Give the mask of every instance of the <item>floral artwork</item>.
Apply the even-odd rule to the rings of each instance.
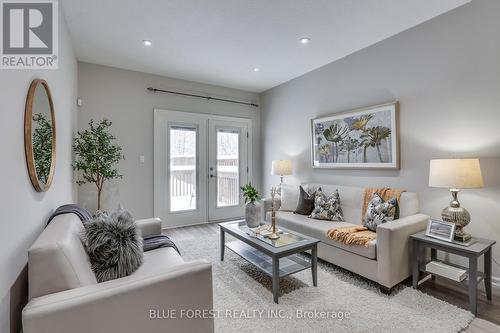
[[[395,169],[399,168],[397,115],[398,109],[397,103],[382,105],[316,119],[312,120],[312,127],[313,167],[324,168],[388,168]]]

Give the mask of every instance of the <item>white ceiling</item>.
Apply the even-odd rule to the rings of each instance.
[[[63,7],[78,59],[82,61],[257,92],[266,90],[389,37],[466,3],[471,0],[200,0],[64,0]],[[311,42],[306,45],[300,44],[299,39],[305,36],[311,37]],[[154,42],[150,48],[141,44],[145,38]],[[252,71],[255,66],[261,67],[259,72]]]

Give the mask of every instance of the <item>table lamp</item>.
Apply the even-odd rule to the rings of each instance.
[[[292,174],[292,161],[290,160],[273,160],[272,163],[272,169],[271,171],[272,175],[276,175],[280,176],[280,187],[282,186],[283,182],[283,177]]]
[[[472,237],[462,229],[470,223],[470,214],[465,208],[461,207],[458,197],[458,193],[460,189],[479,188],[483,187],[483,180],[481,172],[479,159],[435,159],[430,161],[429,186],[432,187],[449,188],[452,195],[452,200],[449,206],[443,209],[441,215],[443,221],[450,222],[456,224],[455,239],[462,242],[467,242]]]

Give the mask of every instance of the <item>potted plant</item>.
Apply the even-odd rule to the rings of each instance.
[[[117,163],[124,158],[121,147],[114,143],[115,137],[109,132],[112,122],[106,119],[104,119],[96,125],[92,119],[89,123],[89,129],[78,131],[73,143],[73,151],[75,155],[75,162],[72,164],[74,169],[81,172],[81,177],[77,182],[78,186],[87,183],[94,183],[97,189],[97,211],[101,210],[101,195],[105,181],[122,177],[117,168]]]
[[[261,208],[259,202],[261,198],[257,190],[249,183],[241,187],[241,190],[245,199],[246,206],[245,209],[245,218],[248,228],[255,228],[259,226],[261,222]]]

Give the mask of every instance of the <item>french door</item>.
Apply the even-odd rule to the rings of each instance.
[[[155,110],[155,137],[154,206],[155,216],[162,218],[164,227],[172,227],[190,225],[242,217],[244,213],[244,204],[239,188],[251,179],[251,172],[249,164],[251,151],[250,146],[251,120],[177,111]]]

